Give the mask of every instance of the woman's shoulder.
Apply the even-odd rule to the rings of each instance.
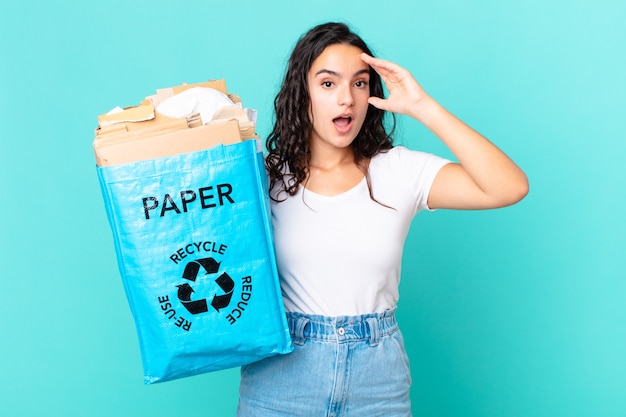
[[[393,165],[405,163],[413,164],[420,161],[425,161],[434,155],[421,151],[411,149],[403,145],[396,145],[389,149],[381,152],[380,152],[371,159],[371,163],[378,164],[391,164]]]
[[[428,173],[434,173],[438,172],[440,168],[451,161],[431,153],[417,150],[411,149],[403,145],[397,145],[392,148],[373,157],[370,162],[370,172],[377,172],[381,175],[398,175],[407,178],[419,178]]]

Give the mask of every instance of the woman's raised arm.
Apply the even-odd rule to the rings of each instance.
[[[393,63],[362,54],[362,59],[374,69],[381,77],[389,91],[389,98],[370,97],[369,102],[380,109],[410,116],[421,122],[439,138],[451,151],[460,162],[444,166],[436,177],[431,189],[428,202],[430,208],[467,209],[484,209],[502,207],[514,204],[522,199],[528,192],[528,180],[523,171],[503,152],[488,140],[445,109],[424,91],[407,70]]]

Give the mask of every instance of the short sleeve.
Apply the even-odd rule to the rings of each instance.
[[[396,146],[387,152],[377,155],[370,164],[370,175],[384,188],[382,192],[387,200],[405,207],[414,214],[422,210],[432,211],[427,204],[429,195],[433,182],[441,168],[452,161],[433,154],[409,149],[403,146]],[[374,191],[378,194],[375,186]]]

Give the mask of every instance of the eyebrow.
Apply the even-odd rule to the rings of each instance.
[[[328,69],[322,69],[317,72],[316,72],[315,76],[317,76],[321,74],[328,74],[334,76],[340,77],[342,75],[341,74],[335,71]],[[353,74],[353,77],[355,77],[366,73],[369,74],[369,68],[364,68],[360,70]]]

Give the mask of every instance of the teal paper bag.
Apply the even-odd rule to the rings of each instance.
[[[113,234],[119,268],[138,334],[144,373],[144,383],[149,384],[247,364],[272,355],[289,353],[292,349],[276,270],[266,178],[262,156],[254,139],[232,145],[218,146],[208,150],[122,165],[97,168],[108,217]]]

